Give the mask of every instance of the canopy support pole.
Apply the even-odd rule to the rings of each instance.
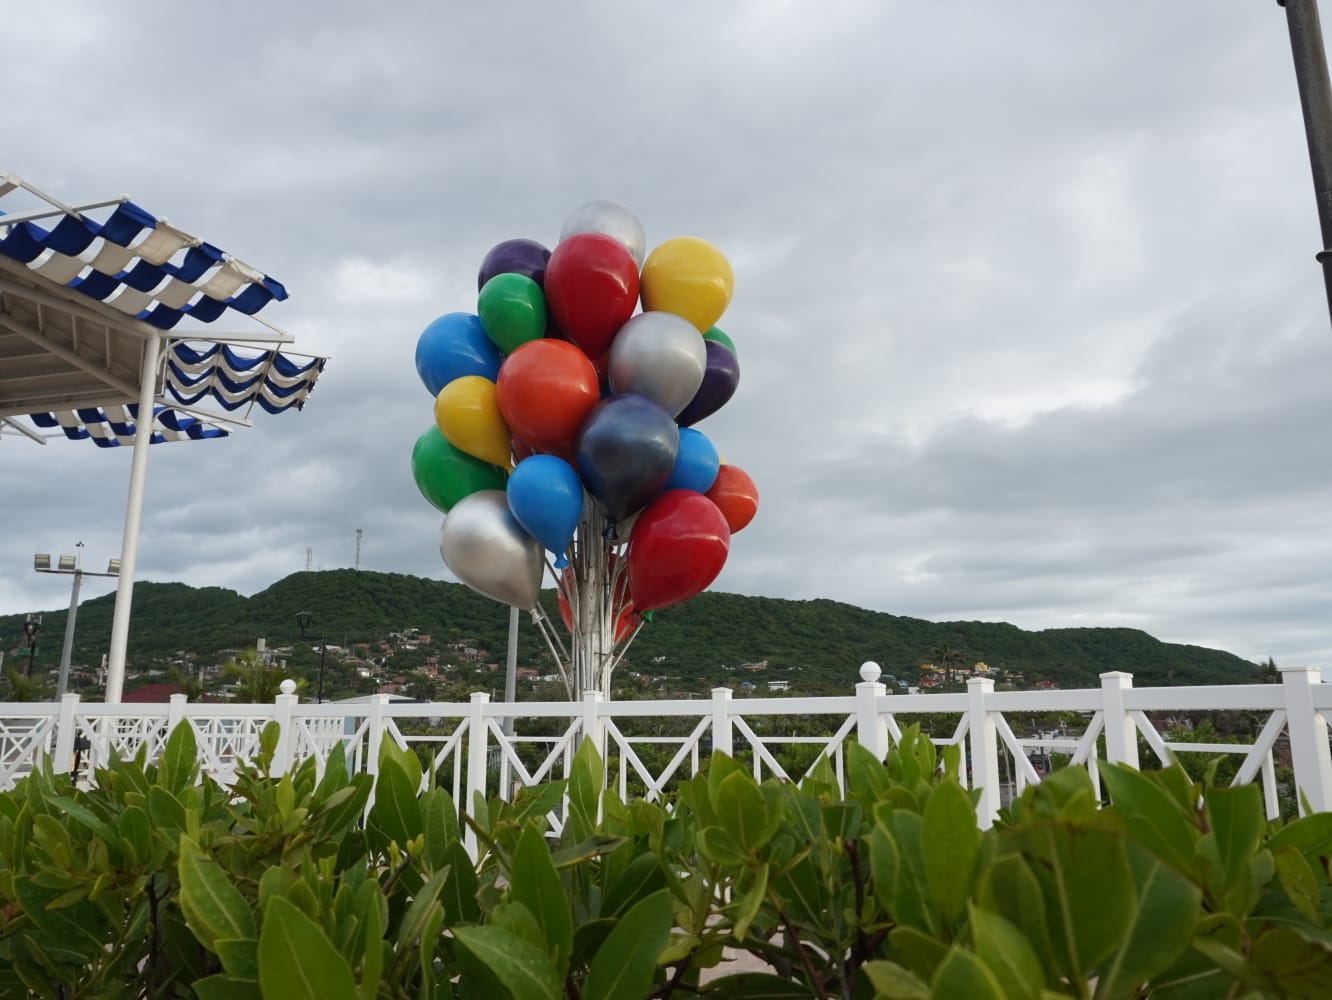
[[[147,458],[153,432],[157,371],[161,348],[161,337],[151,336],[145,340],[140,377],[139,398],[121,556],[121,563],[114,612],[106,682],[105,702],[118,704],[122,698],[125,675],[128,634],[147,467]]]

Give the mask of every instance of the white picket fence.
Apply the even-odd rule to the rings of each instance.
[[[729,688],[715,688],[710,699],[611,701],[591,692],[580,702],[496,703],[480,692],[465,703],[390,702],[386,695],[355,703],[308,704],[285,692],[271,704],[190,704],[180,695],[164,705],[82,703],[76,694],[58,703],[0,703],[0,789],[11,787],[45,754],[62,773],[79,761],[80,780],[92,780],[94,768],[114,755],[130,757],[146,744],[149,760],[159,755],[171,730],[182,722],[194,728],[203,771],[226,783],[239,762],[254,759],[261,730],[272,720],[281,727],[273,769],[280,772],[313,755],[320,770],[331,747],[342,744],[350,769],[375,773],[383,739],[418,750],[427,765],[424,781],[447,787],[460,804],[566,775],[580,740],[592,739],[606,761],[607,780],[623,796],[659,797],[678,779],[695,773],[712,749],[746,759],[757,777],[801,778],[816,757],[826,757],[841,781],[845,742],[850,736],[882,758],[900,737],[903,725],[919,720],[937,745],[962,745],[963,780],[980,791],[978,814],[983,827],[991,824],[1004,799],[1043,777],[1030,758],[1055,752],[1088,769],[1096,783],[1098,759],[1139,765],[1139,738],[1164,764],[1173,761],[1172,750],[1241,756],[1234,783],[1261,782],[1269,816],[1280,813],[1273,749],[1287,746],[1301,803],[1315,811],[1332,810],[1332,767],[1326,718],[1332,708],[1332,685],[1324,685],[1316,668],[1284,668],[1281,684],[1136,688],[1126,672],[1103,673],[1099,689],[997,692],[989,679],[971,679],[964,693],[889,694],[874,664],[865,664],[852,695],[808,698],[734,698]],[[1266,718],[1253,744],[1169,743],[1150,717],[1237,710]],[[1083,725],[1064,735],[1018,736],[1008,718],[1026,713],[1072,713]],[[797,719],[820,735],[781,734]],[[943,717],[945,731],[929,732]]]

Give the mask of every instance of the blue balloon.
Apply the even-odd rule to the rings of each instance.
[[[564,554],[578,525],[583,506],[583,488],[577,473],[569,463],[553,455],[535,454],[520,461],[510,474],[506,488],[509,509],[522,527],[557,556],[555,566],[560,570],[568,564]]]
[[[499,351],[486,335],[478,316],[465,313],[450,313],[436,319],[423,331],[418,340],[415,357],[418,374],[431,395],[436,396],[450,381],[468,375],[479,375],[495,382],[502,359]]]
[[[704,494],[711,488],[717,476],[720,464],[718,453],[710,441],[703,433],[692,428],[681,428],[677,458],[665,489],[684,489]]]
[[[648,398],[632,394],[617,394],[601,401],[592,409],[582,425],[576,444],[576,466],[584,484],[613,524],[640,509],[661,492],[669,478],[679,450],[680,432],[669,412]],[[607,537],[615,537],[611,527]]]

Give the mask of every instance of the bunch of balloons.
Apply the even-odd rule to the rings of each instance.
[[[715,580],[728,555],[731,535],[745,527],[757,512],[757,488],[742,468],[723,463],[711,440],[694,426],[728,403],[739,383],[736,344],[716,326],[732,296],[734,274],[724,255],[694,236],[669,239],[647,254],[643,228],[628,207],[596,200],[570,214],[553,251],[530,239],[510,239],[491,248],[480,265],[476,313],[448,313],[429,324],[416,343],[416,371],[434,399],[435,423],[419,437],[412,454],[413,476],[424,497],[446,515],[439,535],[442,558],[459,580],[482,594],[534,613],[574,695],[589,686],[606,691],[619,648],[640,628],[643,614],[691,598]],[[537,605],[549,551],[570,646],[546,626]]]

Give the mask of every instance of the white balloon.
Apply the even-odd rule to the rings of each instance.
[[[468,587],[497,601],[524,609],[531,609],[537,605],[545,563],[543,545],[524,530],[510,511],[505,492],[501,490],[482,490],[463,498],[448,511],[440,530],[440,551],[445,564]]]
[[[583,204],[566,218],[560,233],[561,242],[576,234],[585,233],[599,233],[613,237],[629,250],[638,268],[642,268],[646,253],[646,240],[643,228],[638,219],[628,207],[618,202],[606,200],[596,200]]]
[[[633,393],[650,399],[675,417],[690,403],[699,389],[707,369],[706,343],[690,321],[670,313],[651,311],[633,316],[617,333],[611,347],[607,368],[611,387],[615,393]]]

